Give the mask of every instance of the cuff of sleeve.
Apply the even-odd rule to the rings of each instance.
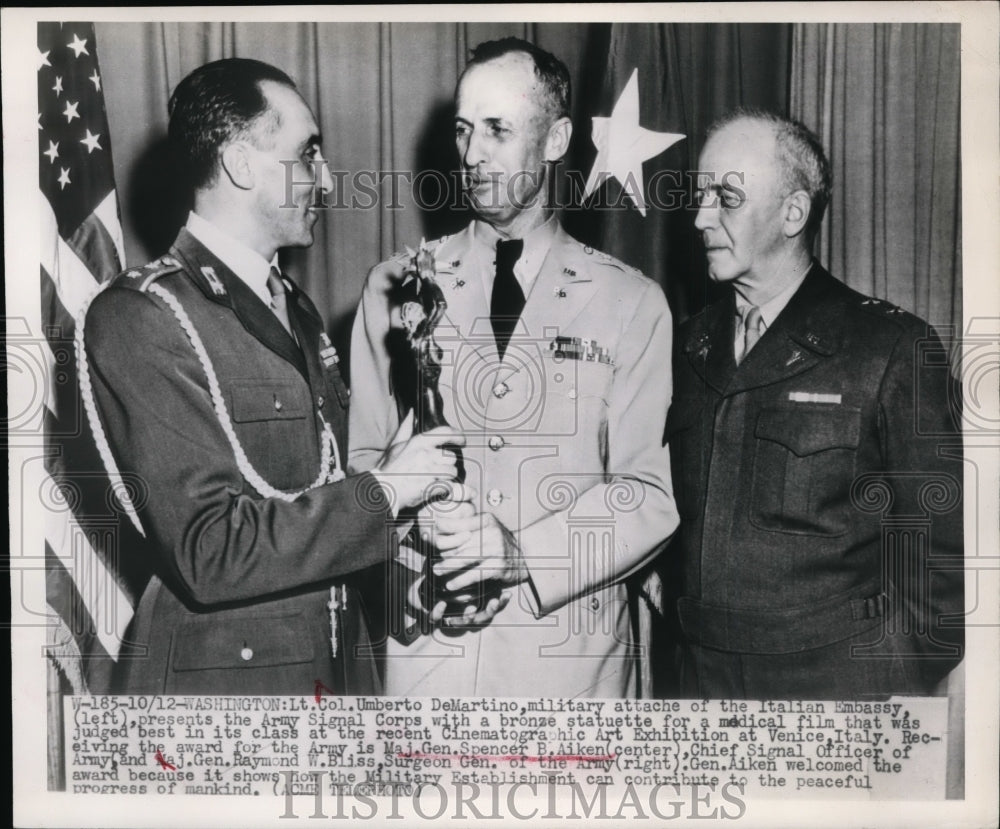
[[[573,597],[570,590],[571,576],[569,569],[571,565],[567,543],[568,529],[562,515],[554,514],[519,532],[517,537],[523,556],[523,560],[529,575],[528,580],[521,587],[522,594],[537,619],[544,616],[568,603]],[[533,551],[543,551],[547,553],[546,564],[540,563],[533,555]]]
[[[387,481],[382,478],[380,474],[374,471],[363,473],[362,477],[366,477],[377,483],[377,486],[367,487],[373,491],[372,500],[376,500],[375,491],[384,505],[380,509],[389,513],[391,518],[397,518],[399,511],[395,491]]]

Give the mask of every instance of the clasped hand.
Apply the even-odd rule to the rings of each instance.
[[[473,489],[453,483],[443,496],[429,501],[418,512],[417,527],[422,540],[439,553],[432,566],[435,579],[439,586],[439,598],[430,614],[435,622],[442,620],[449,597],[467,594],[487,582],[503,587],[516,585],[528,577],[515,536],[491,512],[478,513],[474,504],[476,494]],[[509,594],[505,592],[499,597],[490,598],[484,608],[467,605],[462,617],[451,624],[474,625],[485,624],[509,603]]]
[[[446,426],[439,427],[418,435],[412,435],[413,418],[412,411],[400,426],[389,447],[371,473],[382,485],[391,501],[394,514],[406,509],[418,507],[434,495],[435,488],[456,480],[458,475],[457,452],[465,443],[465,437],[458,431]]]

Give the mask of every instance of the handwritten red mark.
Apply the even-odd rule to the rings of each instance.
[[[475,755],[453,754],[439,754],[413,752],[409,753],[398,753],[397,757],[401,759],[427,759],[431,760],[448,759],[457,759],[495,761],[507,761],[516,760],[524,762],[563,761],[589,762],[594,761],[612,761],[616,758],[617,754],[599,755],[557,754],[551,755]]]
[[[176,767],[170,763],[163,757],[162,753],[159,749],[155,755],[155,759],[159,764],[162,769],[166,770],[175,771]]]
[[[333,695],[336,693],[324,684],[320,679],[316,679],[314,689],[314,697],[316,704],[319,704],[323,691],[327,692],[329,694]]]

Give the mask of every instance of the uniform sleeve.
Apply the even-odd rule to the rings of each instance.
[[[905,519],[905,525],[927,521],[929,543],[926,548],[919,544],[887,545],[885,566],[891,584],[916,626],[912,641],[918,643],[921,672],[930,688],[960,661],[964,640],[963,472],[961,435],[957,428],[960,392],[948,369],[948,354],[930,327],[915,319],[896,343],[879,394],[879,420],[886,481],[893,497],[884,514]]]
[[[523,591],[537,616],[545,615],[581,596],[627,577],[647,562],[674,531],[679,521],[670,478],[669,450],[663,439],[663,427],[672,393],[671,372],[672,326],[670,312],[661,288],[650,281],[640,298],[631,320],[625,326],[617,359],[607,415],[607,456],[605,482],[582,492],[572,508],[575,515],[611,516],[605,522],[612,540],[610,549],[601,543],[601,537],[587,540],[588,527],[569,524],[567,511],[553,513],[516,533],[530,574],[530,590]],[[551,559],[553,549],[570,551],[565,568],[532,568],[532,561]]]
[[[205,372],[174,315],[148,295],[136,291],[111,289],[98,296],[86,318],[85,340],[94,397],[114,457],[120,469],[137,474],[145,483],[147,495],[138,512],[160,573],[180,595],[201,606],[248,600],[327,581],[384,560],[388,554],[389,504],[375,478],[364,474],[314,488],[292,501],[262,497],[245,481],[212,404]]]
[[[352,332],[351,351],[352,404],[350,408],[348,470],[359,472],[372,470],[394,436],[399,424],[397,408],[391,389],[391,362],[387,339],[390,331],[390,306],[388,294],[391,284],[392,263],[385,263],[372,270],[367,279]]]

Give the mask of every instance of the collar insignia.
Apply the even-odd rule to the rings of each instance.
[[[203,275],[208,282],[213,293],[217,296],[222,296],[226,295],[226,289],[217,275],[213,267],[209,266],[203,266],[200,270]]]
[[[803,359],[803,355],[801,351],[796,349],[791,355],[788,359],[785,364],[786,367],[789,367]]]

